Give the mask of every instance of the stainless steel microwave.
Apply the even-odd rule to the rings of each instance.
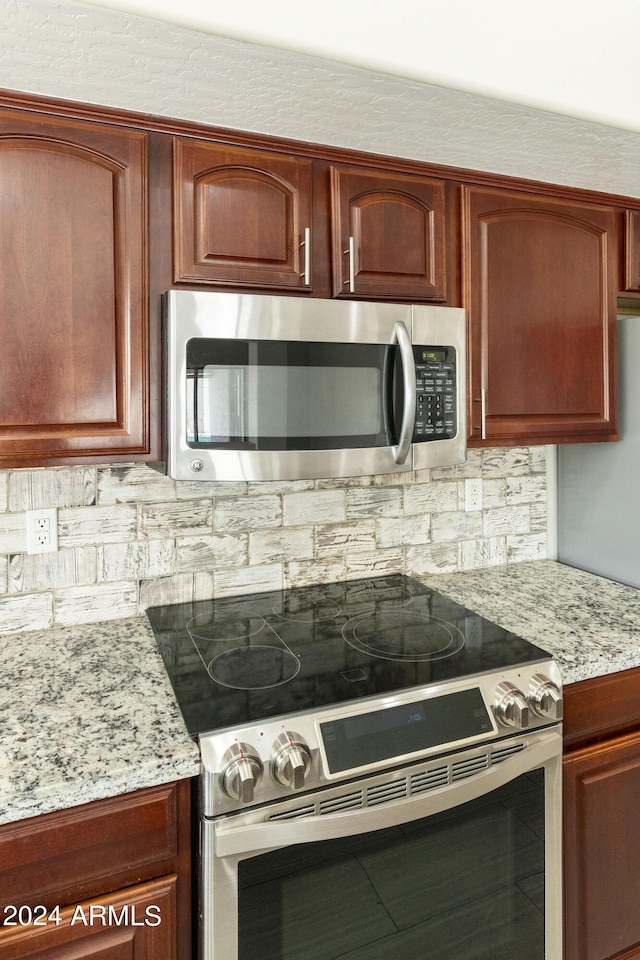
[[[174,479],[213,481],[245,480],[260,481],[333,478],[401,472],[464,462],[466,454],[466,342],[464,310],[456,308],[173,290],[164,295],[165,332],[167,347],[167,471]]]

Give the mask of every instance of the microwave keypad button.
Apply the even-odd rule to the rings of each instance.
[[[413,435],[425,438],[443,438],[455,435],[455,418],[456,408],[455,385],[456,366],[452,361],[431,361],[416,364],[416,420]]]

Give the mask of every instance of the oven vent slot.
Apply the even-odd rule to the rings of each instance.
[[[481,755],[472,757],[453,763],[451,768],[452,772],[451,778],[454,782],[471,776],[483,769],[486,769],[489,765],[489,757],[487,753]]]
[[[315,804],[308,804],[308,805],[291,809],[275,814],[269,816],[269,821],[280,821],[294,819],[301,817],[313,816],[315,813]]]
[[[436,768],[428,769],[416,774],[411,777],[411,793],[414,794],[420,793],[446,785],[449,781],[449,770],[448,765]]]
[[[367,791],[367,806],[371,806],[404,798],[407,796],[407,780],[404,776],[403,778],[369,788]]]
[[[319,805],[319,811],[320,815],[328,814],[337,812],[347,809],[363,807],[364,803],[363,791],[361,790],[348,794],[341,795],[322,801]]]
[[[494,765],[500,763],[525,749],[525,743],[520,742],[516,743],[510,744],[501,747],[497,747],[492,750],[491,763]]]

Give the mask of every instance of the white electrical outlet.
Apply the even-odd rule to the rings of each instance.
[[[477,511],[482,509],[482,502],[483,498],[482,487],[482,480],[479,478],[467,478],[465,481],[465,511]]]
[[[36,554],[58,551],[57,508],[46,509],[32,510],[26,512],[27,540],[27,554]]]

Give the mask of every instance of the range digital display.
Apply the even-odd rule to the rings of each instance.
[[[479,687],[418,701],[412,702],[319,724],[330,774],[334,774],[400,756],[443,745],[449,745],[491,732],[493,726]]]

